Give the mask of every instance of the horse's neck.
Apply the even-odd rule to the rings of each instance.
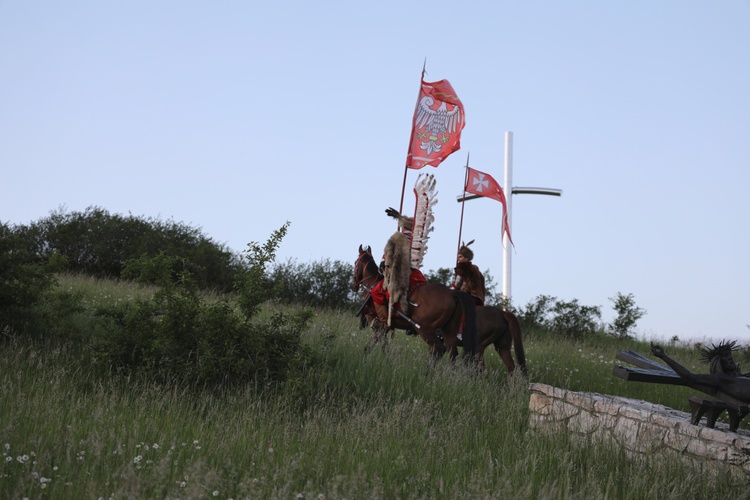
[[[362,277],[359,284],[367,287],[371,288],[379,281],[382,279],[374,260],[369,260],[362,263]]]
[[[373,286],[379,281],[383,278],[382,277],[379,273],[377,274],[371,274],[364,276],[361,282],[362,284],[371,288]]]
[[[376,285],[374,284],[383,279],[383,276],[381,275],[377,265],[373,259],[365,263],[365,269],[362,275],[363,275],[362,282],[367,282],[371,286]]]

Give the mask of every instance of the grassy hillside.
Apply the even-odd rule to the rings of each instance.
[[[321,361],[302,378],[273,393],[262,387],[240,387],[221,391],[154,383],[137,375],[125,377],[94,371],[71,346],[34,344],[6,338],[0,353],[0,373],[3,389],[0,399],[0,498],[583,498],[678,498],[741,497],[747,486],[738,481],[708,479],[678,462],[627,459],[622,449],[606,445],[575,442],[565,435],[548,436],[528,429],[528,380],[510,378],[495,352],[487,354],[487,369],[481,376],[445,360],[428,369],[426,345],[418,338],[398,333],[387,351],[363,352],[370,332],[359,329],[355,314],[319,311],[303,339]],[[646,343],[617,341],[603,337],[576,343],[551,337],[543,332],[524,332],[530,380],[572,389],[635,397],[686,410],[690,389],[624,382],[610,375],[617,349],[649,350]],[[124,283],[67,276],[60,285],[84,293],[86,307],[93,309],[107,301],[127,301],[151,291]],[[670,347],[668,352],[698,371],[705,370],[693,349]]]

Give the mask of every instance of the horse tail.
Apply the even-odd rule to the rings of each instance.
[[[478,339],[476,313],[475,304],[473,299],[469,293],[465,292],[456,292],[461,303],[464,315],[464,324],[462,344],[464,349],[464,357],[473,359],[478,350]]]
[[[512,313],[504,310],[504,315],[508,323],[513,342],[514,350],[519,367],[523,375],[527,377],[527,372],[525,355],[520,324],[519,319]]]

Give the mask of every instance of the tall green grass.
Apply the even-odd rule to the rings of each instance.
[[[431,368],[426,346],[419,338],[397,334],[387,351],[364,353],[369,331],[359,329],[352,312],[319,312],[305,339],[323,362],[300,381],[274,393],[257,386],[221,391],[158,384],[136,377],[126,378],[93,372],[76,350],[64,345],[41,345],[8,339],[0,352],[0,373],[3,389],[0,399],[0,498],[633,498],[682,498],[742,497],[748,489],[741,480],[702,475],[678,460],[628,459],[623,450],[610,444],[581,442],[565,434],[551,435],[528,428],[528,380],[510,378],[496,354],[487,353],[487,370],[479,376],[462,365],[443,360]],[[646,343],[621,344],[605,339],[575,344],[530,331],[525,343],[531,380],[572,389],[623,395],[684,407],[688,393],[675,395],[675,387],[622,382],[611,375],[616,349],[631,348],[645,353]],[[72,280],[67,286],[82,287],[93,302],[100,289],[112,287],[100,300],[126,300],[136,292],[125,285]]]

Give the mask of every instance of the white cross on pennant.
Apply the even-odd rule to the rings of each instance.
[[[483,174],[477,174],[477,177],[474,177],[472,181],[473,185],[479,187],[475,187],[477,192],[482,192],[484,186],[485,187],[489,188],[489,181],[484,179],[485,175],[485,174],[481,173]]]

